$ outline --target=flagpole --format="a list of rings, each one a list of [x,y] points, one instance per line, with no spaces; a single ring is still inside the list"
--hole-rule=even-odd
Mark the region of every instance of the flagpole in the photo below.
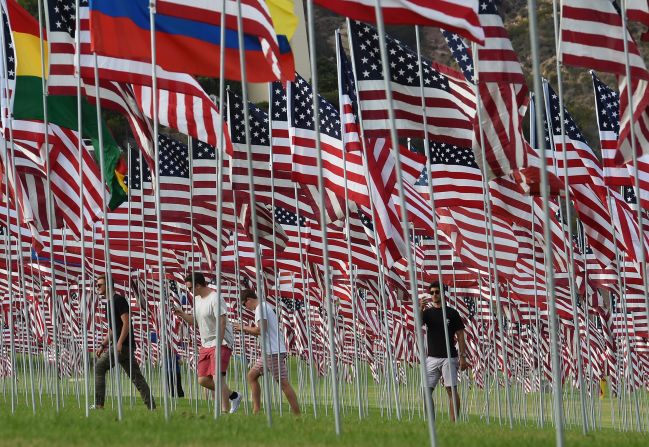
[[[245,135],[246,139],[246,153],[248,173],[250,207],[256,273],[256,287],[261,309],[261,318],[266,320],[266,301],[261,278],[263,271],[261,263],[259,241],[253,171],[252,160],[251,136],[249,119],[247,81],[246,58],[243,30],[243,24],[241,6],[241,1],[237,0],[237,29],[242,90]],[[264,395],[265,407],[268,425],[272,426],[272,413],[268,375],[268,367],[266,353],[267,343],[269,343],[267,330],[263,330],[260,336],[263,369],[265,378]],[[221,47],[225,43],[221,41]]]
[[[476,109],[479,132],[480,151],[482,159],[481,165],[482,169],[483,190],[486,215],[487,244],[493,260],[493,271],[495,287],[494,287],[496,302],[496,311],[498,323],[498,330],[502,345],[503,365],[503,376],[504,382],[507,413],[510,429],[513,429],[513,420],[512,405],[510,385],[508,374],[509,365],[503,329],[502,303],[501,302],[497,258],[490,193],[487,174],[487,164],[481,113],[479,82],[478,57],[477,44],[473,43],[473,47],[475,71],[475,79]],[[490,282],[489,287],[491,292],[492,287]]]
[[[325,191],[320,130],[320,120],[318,90],[318,80],[315,39],[316,39],[313,0],[307,0],[307,19],[312,82],[313,122],[315,134],[315,147],[317,160],[320,215],[323,246],[323,257],[325,296],[325,303],[327,311],[327,320],[328,324],[330,364],[332,379],[332,390],[335,432],[338,436],[342,433],[342,423],[340,415],[339,394],[337,379],[338,374],[335,361],[336,355],[335,350],[332,291],[331,286],[329,256],[328,251],[325,200]]]
[[[38,0],[38,11],[39,33],[40,42],[41,78],[43,105],[43,117],[44,137],[45,155],[46,189],[45,193],[50,242],[53,243],[54,237],[54,226],[56,225],[52,191],[51,190],[51,164],[50,155],[51,151],[49,143],[49,128],[47,104],[47,98],[48,94],[46,77],[45,42],[43,34],[43,0]],[[56,299],[56,283],[54,261],[54,250],[50,249],[50,256],[52,297]],[[57,414],[60,410],[60,391],[58,373],[54,379],[55,393],[55,407]],[[53,336],[54,349],[55,353],[55,368],[58,372],[59,355],[58,346],[58,336],[55,330]]]
[[[353,265],[350,223],[349,195],[348,191],[347,168],[346,154],[347,150],[344,144],[344,136],[343,137],[343,148],[342,152],[343,158],[343,170],[345,198],[345,224],[348,265],[349,271],[353,323],[352,325],[354,341],[354,360],[356,395],[358,407],[358,413],[359,419],[363,419],[363,411],[361,397],[359,377],[358,350],[357,344],[356,311],[355,271],[355,266]],[[337,71],[339,87],[342,81],[341,77],[340,60],[341,55],[340,42],[340,30],[335,30],[336,42],[336,52],[339,68]],[[344,115],[342,101],[340,106],[340,118]],[[341,119],[341,135],[344,135],[344,126],[343,120]]]
[[[550,250],[545,250],[545,260],[547,276],[548,306],[549,313],[548,317],[551,341],[550,345],[551,351],[553,382],[553,396],[555,423],[555,434],[557,447],[564,447],[564,426],[562,401],[561,367],[558,349],[559,347],[558,326],[554,288],[554,273],[552,269],[552,259]],[[540,98],[542,93],[539,51],[539,38],[537,20],[537,0],[528,0],[529,26],[535,97]],[[543,199],[544,215],[544,237],[545,241],[551,241],[550,215],[547,164],[545,153],[545,140],[541,132],[537,132],[537,146],[540,153],[541,177],[541,194]],[[539,101],[536,108],[536,121],[537,129],[543,129],[543,111],[542,102]]]
[[[434,194],[434,188],[432,172],[432,165],[428,132],[427,110],[424,83],[423,63],[421,51],[420,26],[416,24],[415,28],[418,65],[418,71],[421,99],[422,121],[424,132],[424,136],[423,140],[424,144],[426,159],[426,166],[428,177],[429,200],[432,211],[433,236],[437,260],[438,276],[439,285],[443,285],[443,273],[440,255],[438,233],[438,227]],[[448,325],[444,325],[444,331],[447,356],[447,362],[451,365],[451,343],[449,336]],[[447,307],[445,294],[441,293],[442,314],[444,321],[447,321]],[[451,387],[451,390],[453,402],[457,402],[457,387]],[[458,417],[458,410],[453,406],[454,417]]]
[[[637,215],[639,231],[639,236],[641,244],[640,257],[639,261],[642,270],[641,275],[643,282],[643,289],[645,301],[645,316],[647,320],[647,324],[649,327],[649,279],[647,276],[646,249],[642,208],[640,205],[641,192],[637,151],[637,144],[635,136],[635,127],[633,114],[634,110],[630,61],[627,35],[628,31],[627,17],[626,13],[627,9],[627,0],[622,0],[621,3],[622,28],[625,59],[625,74],[628,85],[627,90],[629,105],[628,110],[631,115],[630,124],[630,131],[634,186],[634,192],[636,196],[637,204]]]

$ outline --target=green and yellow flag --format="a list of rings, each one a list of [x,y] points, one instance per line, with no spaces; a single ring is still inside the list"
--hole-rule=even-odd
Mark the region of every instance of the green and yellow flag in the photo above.
[[[15,120],[44,120],[43,105],[42,60],[48,61],[47,53],[41,59],[41,47],[38,21],[34,18],[14,0],[8,0],[9,20],[13,37],[16,66],[15,75],[15,86],[13,101],[13,115]],[[127,196],[116,174],[116,169],[120,159],[121,151],[102,120],[102,128],[104,147],[105,179],[111,193],[110,208],[114,209],[126,200]],[[76,96],[57,96],[52,95],[47,97],[48,121],[66,128],[77,130],[78,124],[77,113],[78,109]],[[82,136],[92,140],[95,151],[96,160],[99,164],[98,148],[99,144],[96,108],[84,99],[82,103]],[[44,46],[47,52],[47,41]],[[43,39],[47,35],[43,31]]]

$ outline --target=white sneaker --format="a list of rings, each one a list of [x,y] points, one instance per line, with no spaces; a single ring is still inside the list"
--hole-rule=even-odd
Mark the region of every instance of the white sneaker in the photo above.
[[[231,403],[231,407],[229,413],[231,414],[235,413],[238,409],[240,405],[242,398],[242,397],[241,393],[237,392],[237,397],[233,399],[230,399]]]
[[[91,405],[87,408],[91,411],[96,410],[102,410],[105,408],[101,407],[97,407],[96,405]]]

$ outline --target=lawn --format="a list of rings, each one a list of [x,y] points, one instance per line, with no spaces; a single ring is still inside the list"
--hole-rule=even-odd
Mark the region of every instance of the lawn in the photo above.
[[[335,435],[332,413],[314,418],[311,414],[296,418],[286,413],[282,416],[274,414],[272,427],[268,426],[266,416],[246,415],[244,411],[233,415],[224,415],[215,421],[209,408],[199,408],[199,412],[185,400],[179,400],[169,420],[165,421],[164,412],[160,409],[152,413],[140,406],[125,406],[123,420],[118,422],[116,410],[93,411],[88,419],[76,404],[68,405],[57,414],[48,400],[33,416],[31,408],[19,406],[13,416],[6,401],[0,407],[0,446],[24,447],[41,446],[196,446],[230,445],[245,446],[322,446],[326,445],[355,446],[421,446],[429,444],[425,423],[419,419],[389,420],[374,412],[361,421],[351,410],[342,419],[342,436]],[[453,425],[445,419],[437,422],[438,443],[442,446],[529,446],[554,445],[554,430],[549,427],[540,429],[535,424],[517,425],[512,429],[501,427],[496,421],[489,424],[472,415],[469,420]],[[614,431],[608,428],[583,437],[578,430],[571,429],[566,433],[567,445],[592,447],[617,445],[646,447],[649,443],[647,434]]]

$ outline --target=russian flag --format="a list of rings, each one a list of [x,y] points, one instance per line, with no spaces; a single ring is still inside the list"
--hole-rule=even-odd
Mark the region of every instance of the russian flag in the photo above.
[[[92,50],[100,55],[143,62],[151,62],[151,48],[149,10],[149,0],[90,0],[90,23]],[[220,27],[204,22],[159,14],[155,14],[156,43],[156,60],[158,65],[168,71],[182,72],[200,76],[220,77]],[[248,82],[268,82],[277,80],[277,75],[265,54],[258,36],[244,35],[244,49],[246,58],[247,78]],[[225,29],[225,78],[233,80],[241,80],[237,30]],[[278,36],[280,54],[279,63],[283,80],[290,80],[294,74],[294,61],[288,40],[283,36]]]

